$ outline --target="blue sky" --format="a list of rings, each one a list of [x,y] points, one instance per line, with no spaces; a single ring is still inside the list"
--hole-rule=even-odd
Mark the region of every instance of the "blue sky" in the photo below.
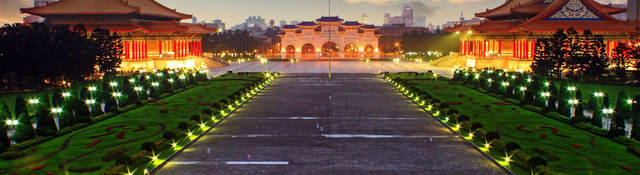
[[[288,22],[292,20],[312,20],[322,15],[328,15],[328,0],[157,0],[158,2],[182,12],[195,15],[200,20],[210,21],[217,18],[226,22],[228,27],[234,25],[242,23],[248,16],[261,16],[267,20],[274,19],[277,23],[281,20],[285,20]],[[466,18],[472,18],[474,13],[482,11],[488,8],[495,8],[501,4],[506,0],[332,0],[332,14],[337,15],[348,20],[358,20],[362,14],[366,14],[369,18],[370,23],[378,25],[382,24],[384,12],[389,12],[392,16],[396,16],[400,15],[400,10],[402,6],[408,3],[412,4],[416,10],[416,13],[427,17],[427,23],[442,24],[449,21],[458,19],[462,10]],[[33,5],[33,0],[0,0],[0,24],[17,22],[21,21],[23,14],[19,14],[19,7],[29,7]],[[596,0],[603,3],[626,3],[626,0]]]

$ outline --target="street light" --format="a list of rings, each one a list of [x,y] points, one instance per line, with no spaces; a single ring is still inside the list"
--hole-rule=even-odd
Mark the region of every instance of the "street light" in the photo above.
[[[60,95],[62,95],[62,97],[67,98],[71,96],[71,93],[69,92],[64,92]]]
[[[123,95],[119,92],[113,92],[112,95],[116,101],[117,108],[119,111],[119,98]]]
[[[39,103],[39,99],[35,98],[30,98],[32,99],[28,99],[28,104],[33,105],[37,105]]]
[[[129,80],[130,83],[135,83],[136,81],[136,79],[132,78],[130,79]]]
[[[15,145],[15,142],[12,137],[14,136],[16,131],[16,127],[19,123],[19,121],[14,119],[7,119],[5,122],[6,125],[8,126],[7,135],[11,140],[10,143],[11,145]]]
[[[569,91],[576,91],[577,88],[573,86],[569,87],[566,89]]]
[[[63,112],[63,108],[61,107],[53,107],[55,108],[51,108],[51,113],[54,114],[54,120],[56,127],[57,130],[60,130],[59,115]]]
[[[595,92],[594,95],[596,97],[603,97],[604,95],[604,93],[602,92]]]
[[[118,86],[118,82],[117,82],[113,81],[115,82],[110,82],[109,85],[110,87],[114,88]]]
[[[88,91],[92,92],[97,90],[98,89],[94,86],[89,86],[88,89]]]

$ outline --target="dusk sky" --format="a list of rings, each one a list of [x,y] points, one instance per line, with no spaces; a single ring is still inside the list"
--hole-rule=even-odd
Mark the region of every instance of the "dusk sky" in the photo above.
[[[281,19],[289,22],[292,20],[313,20],[322,15],[328,15],[328,0],[156,0],[170,8],[174,8],[181,12],[195,15],[199,21],[203,20],[210,21],[217,18],[222,20],[226,23],[228,28],[234,25],[242,23],[248,16],[261,16],[266,19],[267,24],[270,19],[274,19],[277,25]],[[488,8],[495,8],[504,2],[504,0],[332,0],[332,15],[338,15],[347,20],[358,20],[362,14],[366,14],[369,18],[369,23],[377,25],[381,25],[383,21],[383,15],[387,12],[391,13],[391,16],[399,16],[401,7],[410,3],[415,10],[415,16],[421,15],[427,17],[427,23],[431,23],[437,25],[450,21],[458,19],[462,10],[466,19],[473,17],[474,13],[486,10]],[[33,0],[0,0],[0,23],[4,24],[7,23],[22,22],[22,17],[26,14],[19,14],[19,7],[29,7],[33,6]],[[626,3],[626,0],[596,0],[603,3]]]

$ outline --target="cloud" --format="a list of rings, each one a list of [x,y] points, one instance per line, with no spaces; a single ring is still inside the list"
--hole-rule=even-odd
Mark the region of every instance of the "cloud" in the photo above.
[[[439,7],[437,6],[428,5],[420,1],[412,1],[414,2],[403,3],[399,3],[391,5],[390,8],[397,9],[401,9],[406,5],[408,4],[409,5],[413,8],[414,12],[414,16],[422,16],[429,17],[435,14],[436,11],[439,10]]]
[[[28,7],[33,6],[32,2],[34,2],[31,0],[0,0],[0,23],[5,24],[3,23],[8,23],[21,22],[21,18],[26,15],[20,14],[19,9],[19,8],[24,7]]]

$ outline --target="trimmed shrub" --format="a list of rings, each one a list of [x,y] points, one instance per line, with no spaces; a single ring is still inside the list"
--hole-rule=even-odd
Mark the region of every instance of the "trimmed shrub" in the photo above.
[[[187,122],[180,122],[178,125],[178,129],[183,130],[181,131],[185,131],[187,130],[189,125],[188,124]]]
[[[459,122],[470,121],[470,118],[467,116],[465,115],[461,115],[459,116],[455,119]]]
[[[115,150],[111,150],[106,153],[102,158],[102,161],[111,161],[115,160],[120,157],[125,153],[127,152],[126,149],[117,149]]]
[[[206,109],[202,109],[202,114],[207,115],[211,115],[212,113],[212,109],[208,108]]]
[[[108,169],[103,172],[103,175],[121,175],[125,173],[126,169],[126,165],[119,164],[114,167]]]
[[[547,161],[544,158],[536,156],[537,157],[533,157],[528,160],[527,163],[530,169],[534,169],[539,166],[545,166],[547,165]]]
[[[508,152],[512,152],[512,151],[521,149],[520,145],[514,142],[510,142],[506,144],[505,147],[505,151]]]
[[[20,151],[8,151],[10,152],[5,152],[0,154],[0,159],[7,160],[12,160],[20,158],[25,156],[26,154],[24,152]]]
[[[173,139],[175,139],[177,135],[176,132],[177,131],[165,131],[163,134],[163,138],[168,140]]]
[[[141,144],[141,149],[149,152],[154,152],[152,151],[156,150],[155,144],[151,142],[145,142]]]
[[[131,166],[133,161],[132,157],[130,156],[128,156],[124,155],[126,156],[121,156],[117,158],[116,159],[116,165],[120,165]]]
[[[196,115],[192,115],[190,119],[191,121],[195,121],[200,122],[202,120],[200,115],[194,114]]]
[[[490,132],[488,132],[485,137],[487,141],[490,141],[500,139],[500,136],[498,132],[492,131]]]
[[[480,128],[483,128],[483,124],[478,122],[473,122],[471,126],[471,130],[474,131]]]

